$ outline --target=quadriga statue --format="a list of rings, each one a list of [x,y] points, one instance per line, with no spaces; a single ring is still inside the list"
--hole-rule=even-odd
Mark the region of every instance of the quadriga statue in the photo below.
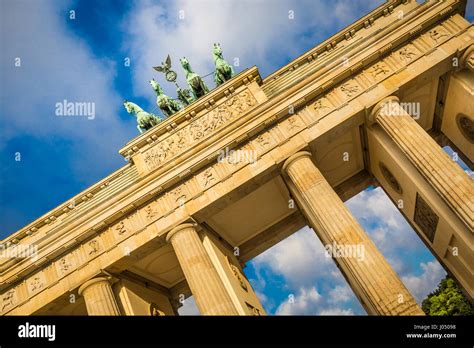
[[[180,59],[181,65],[185,71],[186,79],[190,88],[195,99],[197,99],[203,96],[210,91],[201,77],[197,74],[193,72],[192,68],[191,68],[188,60],[185,57]]]
[[[153,89],[157,95],[156,103],[165,116],[168,117],[179,111],[181,107],[178,102],[169,97],[170,96],[165,95],[160,85],[153,79],[149,81]]]
[[[229,79],[231,79],[234,74],[234,71],[231,65],[230,65],[223,59],[223,55],[222,50],[219,43],[214,43],[213,52],[213,57],[215,65],[214,79],[217,87]]]
[[[142,133],[150,129],[154,126],[158,124],[162,121],[161,118],[153,114],[146,112],[140,107],[136,104],[125,100],[124,102],[124,106],[128,113],[132,114],[136,117],[137,121],[137,128],[141,134]]]

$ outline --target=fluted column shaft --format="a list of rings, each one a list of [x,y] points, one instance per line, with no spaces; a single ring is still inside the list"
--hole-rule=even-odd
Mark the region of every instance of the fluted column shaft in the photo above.
[[[238,315],[237,311],[206,251],[195,227],[193,224],[184,224],[177,227],[168,233],[167,238],[171,243],[173,247],[200,312],[204,315]]]
[[[288,176],[290,180],[289,185],[314,230],[324,245],[349,246],[357,246],[363,250],[363,257],[347,256],[334,258],[354,291],[362,301],[367,313],[373,315],[423,315],[421,309],[399,278],[373,243],[317,168],[313,163],[309,152],[300,152],[290,157],[285,163],[283,170]]]
[[[79,295],[84,296],[88,314],[91,315],[104,315],[115,316],[120,315],[119,307],[118,306],[109,281],[106,277],[98,277],[90,280],[83,284],[79,289]]]
[[[401,106],[397,97],[391,96],[383,100],[375,106],[371,114],[371,120],[377,122],[396,144],[410,161],[470,230],[474,232],[474,185],[471,179],[425,131]]]

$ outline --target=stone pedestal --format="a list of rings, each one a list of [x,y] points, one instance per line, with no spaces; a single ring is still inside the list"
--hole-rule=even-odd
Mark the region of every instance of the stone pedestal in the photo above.
[[[120,311],[114,296],[109,280],[105,277],[97,277],[99,278],[94,278],[84,283],[79,289],[79,295],[84,296],[88,314],[91,315],[120,315]]]
[[[369,315],[424,315],[419,306],[379,251],[311,160],[311,154],[307,152],[300,152],[287,159],[283,167],[284,175],[289,177],[288,184],[292,192],[316,233],[324,245],[330,245],[333,249],[346,250],[341,256],[333,257]],[[352,249],[352,254],[346,253]]]
[[[166,239],[171,242],[187,281],[201,314],[206,315],[237,315],[238,313],[233,303],[209,257],[205,249],[194,225],[189,223],[178,226],[169,232]]]

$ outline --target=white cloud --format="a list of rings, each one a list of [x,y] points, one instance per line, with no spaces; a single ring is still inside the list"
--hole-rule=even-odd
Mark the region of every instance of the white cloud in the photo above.
[[[342,275],[338,272],[332,273],[336,268],[333,260],[326,256],[324,247],[315,234],[309,227],[305,227],[294,234],[253,259],[253,264],[257,269],[261,267],[269,267],[274,273],[283,275],[290,286],[307,286],[314,283],[315,279],[320,278],[324,278],[339,281],[343,281]]]
[[[306,227],[269,249],[252,260],[257,278],[254,282],[260,292],[267,291],[269,286],[275,285],[270,280],[266,281],[262,278],[268,274],[261,270],[267,270],[275,275],[282,276],[285,282],[281,287],[281,291],[295,296],[295,303],[291,303],[286,300],[277,305],[276,314],[355,314],[364,313],[354,305],[357,299],[332,260],[326,257],[323,246],[315,234],[309,227]],[[381,189],[362,192],[347,203],[355,217],[365,226],[366,231],[377,245],[389,263],[399,275],[404,283],[419,302],[434,289],[445,273],[435,258],[428,262],[419,264],[416,260],[421,255],[426,256],[427,250],[417,235],[406,222],[401,214]],[[423,272],[419,277],[413,275],[420,267]],[[314,296],[316,291],[320,296]]]
[[[281,303],[276,312],[277,315],[293,315],[310,314],[314,314],[319,302],[321,301],[321,296],[318,292],[314,286],[310,288],[301,288],[297,294],[291,294],[288,299]]]
[[[324,247],[310,227],[306,227],[269,249],[252,260],[256,275],[258,279],[253,281],[252,285],[257,287],[258,292],[262,293],[275,285],[270,281],[259,280],[266,276],[262,270],[270,271],[275,275],[283,276],[285,283],[282,289],[289,297],[276,306],[275,315],[313,315],[329,313],[334,310],[342,313],[353,314],[354,310],[350,307],[355,305],[358,312],[362,314],[363,310],[358,306],[356,298],[332,259],[326,256]],[[273,302],[270,308],[266,302],[266,309],[273,309]],[[316,287],[320,288],[319,292]]]
[[[193,296],[189,296],[183,303],[182,305],[183,306],[178,309],[178,314],[183,316],[188,315],[200,315],[199,309],[198,309],[194,299]]]
[[[318,313],[320,315],[326,315],[331,316],[331,315],[335,316],[342,315],[348,316],[346,315],[353,315],[355,314],[351,308],[347,309],[336,308],[333,308],[329,309],[323,310]]]
[[[315,287],[303,287],[298,290],[296,294],[292,294],[279,305],[276,311],[276,315],[354,315],[354,310],[351,308],[341,308],[340,302],[348,302],[350,299],[350,289],[342,286],[337,286],[329,292],[329,299],[320,294]]]
[[[3,44],[2,51],[2,79],[3,91],[0,97],[5,117],[2,123],[2,138],[0,148],[18,134],[24,134],[39,138],[46,142],[66,142],[71,145],[72,150],[69,159],[66,155],[62,160],[71,161],[78,179],[94,176],[95,172],[121,164],[117,150],[136,134],[132,117],[127,125],[120,121],[118,114],[123,99],[114,91],[115,62],[95,57],[87,43],[73,33],[74,20],[67,20],[71,2],[33,1],[18,0],[2,3],[2,15],[0,23],[0,30]],[[89,120],[85,117],[59,117],[55,115],[55,105],[65,99],[72,102],[84,102],[95,103],[95,118]],[[21,67],[15,67],[15,58],[21,58]],[[84,165],[92,162],[100,163],[99,166]]]
[[[337,286],[329,291],[329,297],[330,297],[329,301],[332,302],[337,303],[346,302],[352,299],[353,295],[352,291],[348,285],[337,285]]]
[[[446,272],[436,260],[429,262],[419,264],[422,270],[422,274],[418,276],[412,275],[406,275],[402,277],[403,282],[420,305],[421,303],[429,293],[436,289],[440,281],[446,276]]]
[[[268,303],[268,298],[264,293],[259,291],[255,291],[255,293],[257,297],[261,303],[263,305],[264,305]]]
[[[411,263],[404,259],[408,253],[413,255],[427,251],[426,247],[421,240],[417,233],[413,230],[399,210],[385,193],[381,187],[374,188],[376,189],[363,191],[346,202],[346,205],[370,237],[379,250],[389,262],[394,269],[399,275],[414,271]]]
[[[324,1],[304,0],[296,2],[287,0],[257,2],[248,0],[225,1],[218,4],[212,1],[200,1],[181,0],[161,4],[145,1],[138,2],[123,27],[130,35],[125,47],[130,51],[134,73],[134,84],[137,94],[154,97],[153,92],[147,82],[150,78],[156,75],[151,68],[163,61],[167,54],[171,54],[174,68],[181,77],[180,83],[184,86],[183,74],[178,59],[184,56],[188,58],[192,67],[198,74],[204,75],[214,70],[211,51],[213,42],[221,43],[225,59],[232,63],[234,58],[238,58],[240,63],[237,71],[256,65],[265,76],[275,70],[276,64],[295,58],[302,53],[301,47],[312,47],[329,35],[328,30],[344,26],[357,19],[353,9],[373,7],[383,2],[378,0],[361,5],[346,1]],[[164,82],[165,91],[174,96],[174,87]],[[215,85],[211,78],[206,80],[211,88]],[[290,19],[290,11],[293,11],[294,19]],[[160,75],[159,81],[165,82]],[[324,15],[330,12],[331,16]]]
[[[378,218],[379,222],[388,227],[399,230],[408,226],[404,220],[397,208],[384,192],[382,188],[378,187],[376,189],[363,191],[346,202],[346,206],[350,209],[353,214],[357,216],[358,220],[363,222],[373,220],[375,216]]]

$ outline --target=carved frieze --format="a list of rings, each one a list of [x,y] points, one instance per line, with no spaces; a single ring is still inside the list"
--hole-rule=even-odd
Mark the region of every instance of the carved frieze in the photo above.
[[[124,221],[121,221],[114,227],[114,231],[115,229],[117,235],[120,237],[127,233],[128,231]]]
[[[284,138],[287,139],[295,134],[305,128],[305,124],[304,122],[298,114],[297,114],[289,116],[289,117],[285,120],[278,124],[278,128]]]
[[[146,219],[149,221],[154,219],[159,213],[155,206],[155,204],[150,204],[145,207]]]
[[[13,288],[4,293],[1,297],[1,308],[0,312],[3,312],[11,308],[16,305],[17,299],[16,293],[16,289]]]
[[[68,254],[61,258],[55,263],[57,272],[60,277],[61,277],[69,273],[75,268],[76,264],[74,257],[72,254]]]
[[[173,208],[183,206],[189,197],[189,194],[186,186],[186,182],[169,192],[169,196],[171,200]]]
[[[329,113],[329,111],[333,109],[333,105],[330,102],[326,97],[320,97],[313,105],[314,109],[317,113],[319,117],[320,114],[322,116],[328,113]]]
[[[31,295],[29,296],[33,295],[46,287],[46,278],[44,272],[38,272],[26,281],[28,293]]]
[[[439,26],[429,31],[429,37],[433,40],[435,44],[437,44],[444,39],[445,39],[450,36],[449,35],[445,29],[441,26]]]
[[[286,126],[287,131],[291,132],[294,130],[295,130],[299,129],[303,127],[303,124],[300,122],[298,117],[294,116],[293,117],[289,117],[287,121],[288,122],[287,127]]]
[[[250,314],[256,316],[261,316],[262,314],[259,309],[255,307],[247,302],[244,303],[246,304],[248,311],[249,309]]]
[[[361,91],[361,87],[353,80],[351,80],[347,82],[342,84],[340,87],[340,91],[344,93],[345,96],[350,98],[354,96],[360,92]]]
[[[85,243],[84,246],[85,252],[87,257],[91,258],[95,256],[101,252],[104,249],[102,244],[100,238],[95,238]]]
[[[203,173],[198,175],[198,179],[200,186],[202,189],[206,189],[209,187],[218,180],[216,170],[212,167],[208,167],[210,168],[205,169]]]
[[[377,81],[381,78],[382,78],[390,72],[390,70],[387,66],[387,65],[382,62],[375,64],[368,70],[373,80]]]
[[[257,103],[256,99],[248,89],[244,90],[228,99],[198,119],[191,121],[191,123],[146,151],[142,155],[145,164],[149,172],[155,169],[162,163],[186,149],[188,149],[195,143],[201,140],[219,128],[231,121],[236,119]]]
[[[266,148],[271,145],[271,139],[268,132],[267,132],[257,136],[256,141],[262,148]]]
[[[406,46],[405,46],[398,51],[398,54],[395,55],[399,57],[398,58],[402,63],[403,64],[409,64],[417,55],[417,51],[414,45],[410,44]]]

